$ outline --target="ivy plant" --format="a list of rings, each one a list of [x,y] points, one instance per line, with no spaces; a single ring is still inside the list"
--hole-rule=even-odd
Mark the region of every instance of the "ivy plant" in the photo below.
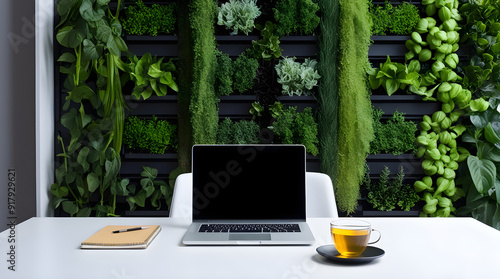
[[[131,195],[126,199],[129,206],[132,211],[139,207],[143,207],[147,206],[147,201],[149,201],[152,206],[157,209],[161,209],[161,200],[163,197],[168,207],[170,208],[173,191],[173,187],[172,183],[168,183],[162,180],[157,179],[158,172],[156,169],[144,166],[141,175],[140,186],[141,186],[135,195]]]
[[[121,37],[122,29],[119,19],[119,9],[113,14],[109,8],[107,0],[70,0],[57,2],[57,9],[61,19],[56,28],[57,32],[56,37],[58,43],[68,49],[57,59],[61,64],[60,71],[68,76],[63,83],[68,95],[63,106],[64,113],[61,118],[61,123],[69,132],[69,138],[58,137],[62,152],[58,155],[62,160],[61,166],[56,169],[56,182],[50,187],[54,195],[53,206],[56,208],[62,205],[63,210],[72,216],[115,216],[116,195],[127,195],[128,180],[120,180],[118,176],[120,165],[119,153],[121,148],[124,116],[124,103],[118,65],[120,60],[121,52],[127,50],[127,46]],[[122,3],[118,0],[118,7]]]

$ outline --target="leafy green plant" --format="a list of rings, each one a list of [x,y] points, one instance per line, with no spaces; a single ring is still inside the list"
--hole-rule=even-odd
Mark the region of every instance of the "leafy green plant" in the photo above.
[[[242,120],[233,122],[230,118],[226,118],[220,122],[217,135],[217,144],[255,144],[259,142],[258,135],[260,128],[255,122],[246,120]]]
[[[154,93],[158,96],[166,96],[169,87],[173,91],[178,92],[178,87],[172,74],[172,73],[176,71],[176,67],[171,60],[165,63],[163,61],[163,57],[159,59],[155,56],[154,58],[148,52],[139,59],[135,55],[131,57],[129,55],[129,63],[126,65],[121,65],[124,71],[129,73],[131,79],[135,84],[132,94],[138,101],[141,97],[145,100],[149,98]]]
[[[254,21],[257,17],[261,15],[261,11],[256,4],[258,0],[230,0],[222,5],[218,10],[218,17],[217,25],[224,25],[228,30],[232,29],[231,35],[237,35],[239,30],[247,35],[252,31],[255,26]]]
[[[176,17],[174,13],[176,8],[175,4],[167,4],[163,5],[155,4],[148,6],[145,5],[142,0],[135,0],[134,5],[129,5],[125,11],[126,18],[123,22],[123,27],[126,32],[131,35],[145,35],[156,36],[161,33],[166,34],[172,34],[175,29]]]
[[[423,7],[427,16],[419,20],[411,37],[405,44],[409,51],[405,55],[406,60],[411,60],[410,64],[425,63],[424,67],[412,67],[417,73],[424,69],[428,69],[425,73],[421,73],[417,83],[399,83],[410,85],[408,89],[412,93],[424,96],[423,100],[441,102],[441,110],[435,112],[432,116],[426,115],[420,125],[421,131],[417,138],[418,148],[416,154],[419,158],[423,157],[422,167],[426,175],[422,180],[415,182],[414,187],[425,202],[421,216],[435,216],[446,217],[451,215],[455,210],[453,204],[465,194],[455,184],[455,177],[459,162],[463,161],[467,151],[457,148],[457,138],[463,134],[465,128],[459,121],[467,110],[480,111],[486,109],[485,101],[479,98],[471,101],[471,91],[461,85],[462,78],[457,74],[459,59],[456,53],[459,47],[458,23],[462,18],[458,10],[460,2],[447,0],[436,1],[422,1]],[[395,81],[391,81],[391,86],[385,87],[388,93],[394,90]],[[393,79],[395,75],[391,74],[389,80]],[[373,86],[372,76],[370,80]]]
[[[458,209],[457,215],[466,215],[471,216],[495,228],[500,230],[500,192],[498,171],[500,159],[499,131],[500,115],[498,109],[500,102],[499,83],[500,71],[500,2],[487,0],[464,3],[459,10],[467,21],[462,28],[465,43],[472,45],[475,52],[471,58],[469,64],[464,66],[465,77],[463,81],[464,87],[470,90],[472,97],[476,97],[475,101],[470,101],[470,123],[467,127],[467,131],[462,138],[463,146],[467,147],[471,154],[467,159],[467,165],[462,172],[458,172],[457,184],[462,185],[466,195],[466,205]]]
[[[275,34],[274,24],[270,21],[266,21],[265,26],[257,25],[256,28],[261,31],[261,39],[257,41],[252,41],[254,57],[258,59],[263,59],[268,61],[274,58],[279,58],[281,55],[281,50],[279,46],[279,38]]]
[[[401,113],[396,110],[388,121],[384,123],[381,120],[382,116],[384,112],[380,109],[373,109],[373,122],[374,138],[372,142],[371,141],[370,153],[374,154],[385,153],[400,154],[412,151],[415,149],[415,142],[417,129],[417,125],[411,121],[405,121],[404,113]]]
[[[418,60],[412,60],[408,66],[406,64],[391,62],[390,57],[388,56],[385,62],[380,64],[380,68],[373,68],[368,71],[371,89],[378,89],[381,85],[389,96],[395,93],[399,89],[405,89],[407,85],[412,85],[418,89],[420,86],[420,64]]]
[[[317,61],[307,58],[304,63],[295,62],[295,57],[293,58],[287,58],[281,59],[279,63],[275,67],[278,77],[278,81],[282,86],[282,93],[290,96],[295,95],[301,96],[302,95],[310,95],[310,91],[316,86],[320,77],[316,70]]]
[[[372,184],[369,175],[369,169],[366,164],[365,171],[365,176],[363,184],[368,191],[367,200],[373,207],[375,209],[382,211],[391,211],[395,209],[399,209],[404,211],[408,211],[415,206],[420,199],[411,184],[404,184],[404,178],[405,176],[403,167],[400,168],[395,178],[391,181],[389,180],[390,172],[389,168],[385,166],[377,183]]]
[[[57,60],[61,63],[60,72],[67,75],[64,84],[68,95],[63,106],[65,112],[61,118],[61,123],[69,132],[69,140],[58,137],[62,152],[58,155],[63,162],[56,170],[56,182],[50,187],[54,196],[53,203],[54,209],[62,205],[63,210],[72,216],[116,216],[116,195],[127,195],[128,180],[119,180],[120,159],[119,155],[122,145],[124,114],[124,103],[120,78],[119,67],[121,52],[128,50],[127,46],[121,37],[122,27],[119,20],[119,9],[113,14],[108,7],[108,1],[82,0],[58,1],[57,8],[61,20],[56,27],[57,32],[56,37],[58,43],[68,49]],[[74,107],[68,111],[72,102]],[[118,1],[119,7],[122,1]]]
[[[370,148],[370,143],[373,137],[373,130],[370,94],[366,78],[366,71],[369,67],[368,50],[370,43],[370,21],[367,1],[361,0],[340,1],[339,34],[338,83],[339,100],[338,109],[338,163],[335,192],[339,210],[343,211],[349,214],[355,210],[359,194],[359,187],[363,174],[365,161]]]
[[[173,186],[161,180],[157,180],[158,171],[156,169],[144,166],[143,165],[143,170],[141,173],[140,187],[136,194],[127,198],[127,202],[130,206],[130,210],[135,210],[137,206],[141,207],[145,207],[147,204],[148,199],[150,204],[157,209],[157,210],[161,208],[161,198],[164,198],[167,205],[170,208],[173,191]]]
[[[402,2],[400,5],[394,6],[387,2],[383,5],[370,5],[370,9],[371,17],[373,22],[372,31],[373,35],[385,35],[389,34],[402,35],[407,35],[412,32],[420,18],[418,7],[408,2]]]
[[[232,79],[233,70],[232,61],[228,54],[223,53],[216,49],[216,54],[217,64],[215,72],[215,79],[214,88],[216,96],[222,96],[231,94],[233,91],[233,77]]]
[[[301,112],[297,112],[297,107],[289,107],[283,110],[283,105],[275,105],[270,108],[273,116],[276,119],[271,128],[275,136],[275,142],[286,144],[303,144],[306,148],[307,152],[313,155],[318,155],[319,152],[318,147],[318,134],[317,123],[315,122],[311,107],[306,108]]]
[[[256,71],[258,70],[259,64],[258,60],[249,56],[248,52],[244,52],[232,63],[233,77],[233,85],[234,89],[241,93],[242,93],[250,89],[254,86],[257,75]]]
[[[316,14],[319,10],[319,5],[311,0],[279,0],[273,9],[276,22],[276,31],[279,37],[295,33],[303,35],[309,35],[313,34],[320,21],[320,17]]]
[[[109,130],[111,123],[107,120],[100,123],[93,123],[91,128],[85,130],[80,137],[89,143],[83,146],[82,141],[76,141],[69,145],[67,150],[62,137],[57,136],[62,148],[62,153],[58,154],[63,160],[61,165],[55,171],[55,183],[51,185],[51,191],[53,195],[52,204],[55,209],[62,205],[62,210],[72,216],[84,217],[91,216],[115,216],[116,204],[116,196],[127,196],[129,192],[128,188],[129,180],[119,180],[118,175],[121,164],[119,155],[110,145],[114,134]],[[77,111],[72,109],[62,117],[62,124],[67,128],[74,131],[78,129]]]
[[[124,144],[132,151],[146,152],[154,154],[162,154],[169,150],[175,150],[177,145],[176,138],[176,126],[171,124],[165,120],[160,120],[155,116],[150,119],[141,119],[135,116],[130,116],[126,118],[124,133]]]

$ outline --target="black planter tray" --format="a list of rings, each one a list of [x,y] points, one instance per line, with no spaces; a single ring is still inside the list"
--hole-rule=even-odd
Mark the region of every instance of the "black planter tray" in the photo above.
[[[142,35],[125,35],[125,40],[128,42],[163,42],[161,43],[168,42],[172,42],[177,43],[178,39],[179,38],[175,35],[160,35],[156,36]]]
[[[405,211],[396,210],[392,211],[387,211],[365,210],[367,211],[362,211],[362,216],[365,217],[419,217],[420,212],[415,210]]]
[[[371,98],[372,104],[375,108],[379,108],[383,110],[385,115],[391,115],[396,109],[400,112],[405,113],[405,119],[417,121],[421,121],[424,115],[432,115],[435,111],[440,110],[441,106],[439,102],[423,101],[422,96],[405,94],[406,95],[394,95],[390,96],[386,95],[372,95]]]
[[[128,160],[172,160],[176,161],[177,159],[177,154],[175,153],[154,154],[147,153],[124,153],[122,156],[123,159]]]

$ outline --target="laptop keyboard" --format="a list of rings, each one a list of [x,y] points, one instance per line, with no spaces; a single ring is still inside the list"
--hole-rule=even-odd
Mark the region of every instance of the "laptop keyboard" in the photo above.
[[[297,224],[202,224],[200,227],[199,232],[205,232],[220,233],[218,232],[227,233],[232,233],[265,232],[272,232],[270,233],[279,232],[300,232],[300,226]]]

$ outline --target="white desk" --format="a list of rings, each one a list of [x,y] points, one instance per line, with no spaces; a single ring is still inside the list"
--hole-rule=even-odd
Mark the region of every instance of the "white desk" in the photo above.
[[[16,273],[8,270],[8,230],[0,233],[0,279],[21,278],[25,279],[46,278],[54,279],[63,278],[128,278],[264,278],[282,279],[329,278],[500,278],[500,232],[470,218],[365,218],[382,233],[382,239],[375,245],[385,250],[386,254],[381,258],[364,265],[349,266],[328,262],[314,251],[318,246],[332,243],[329,233],[329,219],[322,218],[310,219],[309,223],[318,242],[312,246],[270,247],[257,246],[207,247],[186,247],[181,244],[181,239],[189,223],[179,219],[161,218],[33,218],[16,226]],[[78,244],[107,224],[121,224],[136,225],[159,224],[163,229],[147,250],[80,250]]]

